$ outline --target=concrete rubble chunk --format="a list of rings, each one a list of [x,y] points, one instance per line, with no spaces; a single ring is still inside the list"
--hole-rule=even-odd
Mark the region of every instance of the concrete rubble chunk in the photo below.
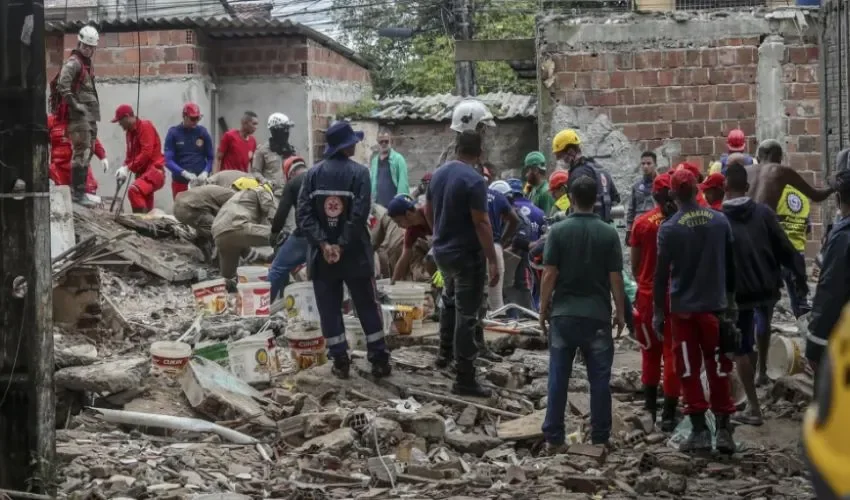
[[[99,361],[97,346],[87,343],[70,343],[71,340],[61,335],[54,335],[54,356],[56,368],[59,369],[70,367],[91,365]]]
[[[346,428],[340,428],[328,434],[314,438],[306,442],[300,447],[296,451],[304,453],[312,451],[321,451],[335,455],[340,455],[349,449],[354,445],[358,435],[352,429]]]
[[[462,453],[469,453],[480,456],[490,449],[498,447],[502,443],[501,439],[477,433],[468,433],[452,432],[445,435],[445,439],[446,443],[456,450]]]
[[[55,372],[55,381],[57,386],[72,390],[99,393],[113,393],[139,386],[144,375],[148,374],[150,367],[150,362],[148,358],[138,357],[98,363],[86,366],[77,366],[64,368]]]
[[[415,413],[415,414],[400,412],[393,410],[381,411],[379,415],[384,418],[398,422],[401,426],[404,432],[411,433],[423,438],[436,441],[443,439],[446,432],[445,422],[442,416],[432,413]]]
[[[459,427],[470,427],[474,426],[478,417],[478,409],[472,406],[467,406],[458,418],[456,422]]]

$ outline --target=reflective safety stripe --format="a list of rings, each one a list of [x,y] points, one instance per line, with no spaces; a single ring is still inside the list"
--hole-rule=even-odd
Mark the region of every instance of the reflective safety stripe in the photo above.
[[[367,343],[371,343],[383,340],[385,335],[383,331],[380,331],[375,333],[369,334],[365,336],[366,340]]]
[[[338,336],[326,338],[325,340],[328,347],[340,344],[346,342],[346,338],[344,334]]]
[[[324,190],[316,190],[311,193],[310,196],[311,199],[317,196],[336,196],[352,198],[354,197],[354,193],[350,191],[325,190]]]
[[[684,367],[684,373],[682,374],[682,378],[688,377],[692,375],[691,370],[690,361],[688,357],[687,342],[683,341],[681,345],[682,354]]]

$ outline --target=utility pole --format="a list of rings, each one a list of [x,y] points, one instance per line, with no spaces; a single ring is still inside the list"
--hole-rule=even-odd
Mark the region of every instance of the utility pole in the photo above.
[[[459,96],[465,97],[477,95],[476,88],[475,62],[472,61],[455,61],[456,91]],[[455,20],[455,40],[472,40],[473,34],[471,8],[469,0],[452,0]]]
[[[52,319],[52,278],[50,248],[50,210],[46,116],[46,69],[43,0],[0,0],[0,110],[0,206],[0,373],[0,488],[52,494],[55,475],[55,406]]]

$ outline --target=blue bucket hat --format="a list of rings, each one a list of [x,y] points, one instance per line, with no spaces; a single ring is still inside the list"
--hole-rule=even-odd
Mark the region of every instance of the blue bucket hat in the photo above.
[[[323,158],[328,158],[333,156],[339,152],[357,144],[363,140],[364,136],[363,131],[354,131],[349,123],[345,121],[339,121],[332,124],[327,130],[325,134],[326,144],[323,154]]]
[[[413,198],[405,194],[399,194],[390,201],[387,206],[387,214],[391,217],[396,217],[404,215],[409,211],[415,210],[416,206]]]

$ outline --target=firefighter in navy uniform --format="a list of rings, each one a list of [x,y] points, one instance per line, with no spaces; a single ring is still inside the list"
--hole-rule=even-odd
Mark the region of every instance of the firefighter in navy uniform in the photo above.
[[[352,160],[356,145],[363,140],[363,133],[353,131],[349,123],[342,121],[331,125],[326,132],[326,146],[322,161],[306,172],[297,206],[297,223],[309,243],[307,266],[313,283],[322,331],[333,363],[333,374],[339,378],[349,378],[350,362],[342,314],[343,284],[347,286],[366,338],[373,377],[384,377],[390,375],[389,353],[385,344],[381,310],[377,300],[374,279],[374,254],[367,225],[371,203],[371,182],[368,168]]]

